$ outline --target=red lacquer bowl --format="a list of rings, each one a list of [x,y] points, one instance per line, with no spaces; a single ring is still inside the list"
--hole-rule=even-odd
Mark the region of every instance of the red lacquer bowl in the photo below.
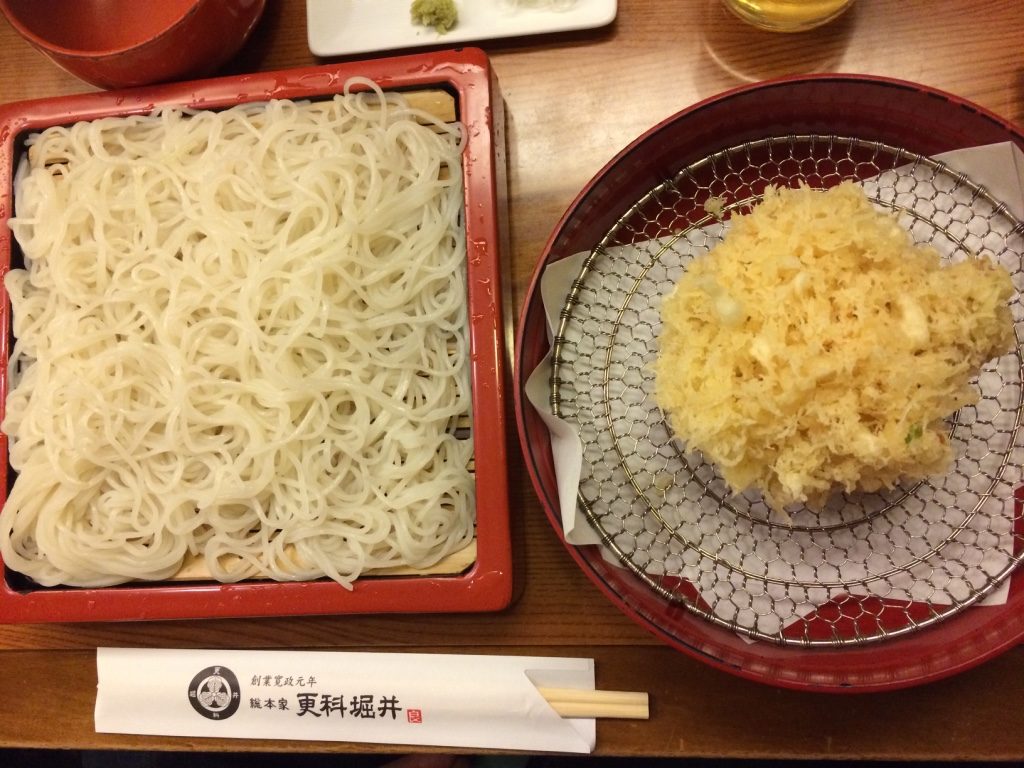
[[[930,155],[960,148],[1009,141],[1024,149],[1024,133],[988,111],[949,94],[907,82],[859,76],[821,75],[781,80],[740,88],[690,107],[660,123],[623,150],[582,190],[554,231],[534,272],[518,327],[514,392],[518,430],[530,477],[553,527],[563,540],[557,488],[548,429],[525,396],[526,381],[550,347],[540,288],[540,277],[546,265],[595,246],[635,200],[682,168],[724,148],[773,136],[800,134],[852,136]],[[926,629],[864,645],[829,648],[807,648],[749,641],[660,596],[629,570],[607,563],[596,546],[566,547],[589,578],[624,613],[670,646],[723,670],[749,679],[796,689],[839,692],[896,689],[935,680],[972,667],[1024,639],[1024,579],[1016,578],[1005,606],[976,606]]]
[[[238,51],[249,36],[264,10],[265,0],[162,0],[158,2],[140,2],[132,0],[0,0],[0,9],[14,28],[34,46],[67,71],[92,84],[108,88],[142,85],[210,74]]]

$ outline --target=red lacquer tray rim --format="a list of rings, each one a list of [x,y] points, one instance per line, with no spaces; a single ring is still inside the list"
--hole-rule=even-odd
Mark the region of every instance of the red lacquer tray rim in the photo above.
[[[1024,639],[1024,588],[1017,578],[1005,606],[972,608],[949,620],[902,638],[837,649],[808,649],[751,642],[664,600],[628,570],[607,563],[596,546],[573,546],[564,539],[556,490],[552,487],[553,470],[546,428],[525,396],[525,382],[548,346],[540,300],[540,279],[547,264],[570,255],[572,250],[558,250],[564,232],[578,228],[583,215],[593,218],[599,189],[609,176],[622,177],[624,165],[642,163],[638,158],[661,138],[673,126],[688,123],[701,113],[717,115],[727,124],[731,108],[769,94],[772,105],[788,99],[797,103],[814,89],[833,90],[837,112],[847,107],[851,90],[879,90],[871,98],[896,100],[913,95],[921,123],[929,125],[935,116],[924,111],[955,113],[966,124],[981,126],[1024,149],[1024,134],[1010,122],[969,101],[937,89],[898,79],[858,74],[817,74],[789,77],[741,86],[687,107],[649,129],[612,158],[577,195],[555,227],[542,252],[525,294],[517,329],[513,394],[517,429],[527,471],[548,520],[574,560],[598,589],[630,619],[671,647],[723,671],[748,679],[791,689],[836,693],[889,691],[940,680],[983,663]],[[958,143],[942,135],[931,154],[986,141]],[[723,148],[734,143],[723,128],[719,139]],[[873,134],[879,129],[872,124],[865,133]]]
[[[464,174],[474,439],[477,507],[477,555],[475,563],[460,575],[364,577],[350,591],[328,580],[295,583],[259,581],[234,584],[133,584],[101,589],[52,588],[21,591],[0,580],[0,623],[110,621],[376,613],[424,613],[497,611],[507,607],[513,594],[505,424],[506,332],[500,287],[505,198],[503,106],[495,74],[485,53],[474,47],[217,78],[115,91],[90,93],[0,105],[0,276],[10,268],[12,241],[6,222],[12,211],[12,179],[17,138],[26,131],[100,117],[144,113],[164,105],[212,109],[275,98],[317,98],[341,91],[348,77],[368,77],[385,89],[442,88],[456,96],[460,120],[465,125]],[[10,305],[5,291],[0,308],[0,357],[7,360],[10,328]],[[7,496],[7,439],[0,434],[0,502]],[[7,397],[6,367],[0,373],[0,403]]]

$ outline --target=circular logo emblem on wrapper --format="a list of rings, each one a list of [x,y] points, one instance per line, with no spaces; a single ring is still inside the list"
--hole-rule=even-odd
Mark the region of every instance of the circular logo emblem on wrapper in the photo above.
[[[220,720],[228,718],[237,711],[240,701],[240,691],[237,678],[231,670],[221,666],[213,666],[202,670],[192,679],[188,691],[189,701],[196,712],[209,719]]]

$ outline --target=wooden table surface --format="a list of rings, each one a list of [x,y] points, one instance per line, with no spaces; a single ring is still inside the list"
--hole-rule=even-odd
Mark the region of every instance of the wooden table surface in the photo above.
[[[516,563],[516,600],[510,609],[494,615],[329,617],[151,623],[0,626],[0,747],[370,751],[368,745],[214,740],[96,734],[93,728],[96,646],[452,650],[469,652],[588,656],[596,659],[598,687],[649,690],[653,701],[650,721],[600,721],[597,754],[752,758],[763,757],[979,760],[1024,758],[1024,646],[950,680],[894,693],[850,696],[796,693],[738,679],[659,644],[616,610],[580,572],[551,531],[514,446],[511,495]],[[584,183],[622,147],[658,121],[696,101],[742,83],[787,74],[828,71],[866,73],[914,80],[964,97],[1024,125],[1024,3],[1014,0],[861,0],[839,21],[809,33],[792,36],[756,32],[726,14],[715,0],[620,0],[617,21],[606,29],[483,43],[501,83],[509,118],[512,295],[518,312],[533,267],[554,224]],[[234,73],[307,65],[319,61],[307,50],[304,0],[272,0],[252,40],[224,71]],[[59,70],[0,21],[0,102],[86,91],[90,87]]]

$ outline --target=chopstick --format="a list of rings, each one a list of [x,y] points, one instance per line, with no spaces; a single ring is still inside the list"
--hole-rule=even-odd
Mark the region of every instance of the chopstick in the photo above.
[[[649,719],[649,700],[647,692],[637,692],[538,687],[540,693],[561,717],[592,718]]]

